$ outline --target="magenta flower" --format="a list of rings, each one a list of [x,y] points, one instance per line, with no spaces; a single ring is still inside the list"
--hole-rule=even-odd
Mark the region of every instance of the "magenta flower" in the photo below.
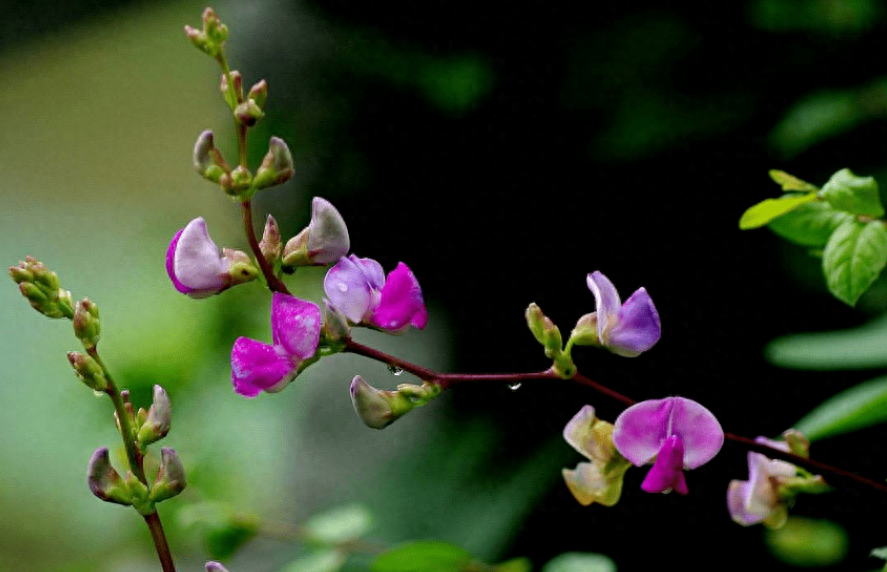
[[[408,267],[402,261],[386,278],[380,263],[368,258],[352,256],[340,258],[338,263],[329,270],[324,281],[324,290],[332,306],[344,314],[351,323],[366,325],[392,333],[401,333],[410,326],[423,329],[427,323],[427,315],[418,281]]]
[[[689,491],[682,470],[697,468],[710,460],[717,454],[724,442],[724,434],[718,421],[710,411],[697,402],[681,397],[669,397],[659,400],[647,400],[629,407],[614,421],[613,440],[618,451],[636,467],[654,462],[641,487],[647,492],[669,492],[673,490],[683,495]]]
[[[317,305],[285,294],[274,293],[272,298],[271,323],[273,344],[269,345],[246,337],[241,337],[236,340],[231,352],[232,382],[237,393],[247,397],[254,397],[262,391],[276,392],[281,390],[292,381],[303,368],[308,365],[316,353],[319,341],[321,325],[321,311]]]
[[[597,343],[618,355],[629,357],[636,357],[656,344],[661,335],[661,327],[658,312],[645,288],[638,288],[623,305],[612,282],[598,270],[587,276],[587,285],[595,296],[596,304],[596,312],[592,315],[596,321]]]
[[[234,285],[254,279],[257,271],[246,254],[238,251],[226,249],[221,253],[209,235],[203,218],[199,217],[193,220],[185,227],[177,232],[169,245],[166,255],[166,269],[171,280],[178,291],[194,298],[204,298],[220,292]]]

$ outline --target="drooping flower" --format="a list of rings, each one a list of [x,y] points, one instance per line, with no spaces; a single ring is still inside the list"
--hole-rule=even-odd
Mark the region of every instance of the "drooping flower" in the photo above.
[[[204,219],[200,217],[193,220],[185,227],[177,232],[167,249],[166,258],[166,269],[171,280],[178,291],[194,298],[203,298],[220,292],[234,285],[254,279],[258,272],[244,252],[227,249],[220,253],[219,249],[210,237]]]
[[[729,484],[727,492],[727,505],[731,518],[740,525],[749,526],[760,523],[771,528],[778,528],[786,523],[788,516],[788,510],[799,492],[817,493],[829,489],[820,475],[813,476],[789,462],[769,458],[763,454],[751,451],[747,455],[750,478],[746,481],[732,480]],[[779,450],[805,456],[810,443],[801,435],[801,448],[790,446],[797,445],[799,432],[789,430],[785,435],[787,441],[775,441],[761,437],[755,438],[757,442]]]
[[[418,329],[423,329],[427,323],[427,313],[418,282],[410,269],[402,262],[386,277],[380,263],[368,258],[352,256],[340,258],[338,263],[329,270],[324,281],[324,290],[332,306],[344,314],[351,323],[370,326],[392,333],[404,332],[411,325]]]
[[[618,355],[626,357],[636,357],[656,344],[662,334],[659,315],[647,291],[642,287],[635,291],[623,304],[612,282],[598,270],[587,276],[587,284],[594,295],[596,302],[596,311],[583,317],[577,325],[577,330],[581,327],[587,329],[592,339],[585,342],[589,345],[599,345]]]
[[[581,504],[587,506],[596,502],[605,506],[612,506],[617,503],[621,495],[624,474],[632,464],[615,449],[612,437],[613,425],[596,418],[593,406],[585,405],[570,421],[565,428],[563,434],[564,438],[573,448],[592,462],[580,462],[575,470],[563,469],[562,474],[570,491]]]
[[[697,402],[681,397],[668,397],[663,399],[643,401],[628,408],[616,419],[613,432],[613,440],[617,450],[636,467],[654,462],[641,487],[647,492],[669,492],[673,490],[683,495],[688,492],[683,470],[697,468],[712,459],[724,443],[724,433],[718,421],[710,411]]]
[[[284,249],[283,260],[284,265],[290,266],[325,265],[334,262],[347,255],[350,248],[350,241],[347,228],[342,217],[332,204],[320,197],[315,197],[312,201],[312,215],[309,225],[298,234],[287,242]]]
[[[321,311],[317,305],[285,294],[274,293],[272,298],[271,323],[273,344],[269,345],[246,337],[236,339],[231,353],[232,381],[236,392],[247,397],[254,397],[262,391],[276,392],[288,385],[316,354],[320,336],[321,322]]]

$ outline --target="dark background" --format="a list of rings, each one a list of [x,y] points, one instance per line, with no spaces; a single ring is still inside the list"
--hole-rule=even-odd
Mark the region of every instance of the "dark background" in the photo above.
[[[338,206],[347,221],[355,254],[376,258],[388,269],[402,259],[416,273],[430,305],[449,313],[459,372],[533,371],[548,366],[522,320],[525,307],[534,300],[567,336],[577,318],[595,307],[584,276],[601,269],[626,297],[639,286],[647,287],[661,315],[664,337],[652,351],[632,360],[578,347],[573,354],[581,372],[638,400],[679,394],[702,402],[718,416],[726,430],[746,436],[777,435],[823,399],[850,385],[874,376],[874,372],[812,373],[776,369],[763,359],[762,346],[781,334],[856,326],[884,309],[880,298],[865,299],[854,310],[826,294],[816,260],[764,230],[740,232],[736,224],[745,207],[779,192],[766,170],[777,167],[819,185],[841,167],[883,180],[887,107],[884,10],[879,2],[818,1],[577,3],[553,0],[520,6],[459,0],[351,2],[273,2],[259,11],[231,4],[216,7],[239,35],[231,41],[232,66],[248,70],[246,84],[263,77],[271,84],[268,116],[255,139],[276,133],[291,142],[298,163],[301,192],[286,188],[257,198],[257,211],[273,210],[283,226],[298,227],[312,195],[323,196]],[[527,519],[509,554],[542,562],[564,551],[600,551],[612,557],[623,571],[678,561],[683,569],[776,568],[761,540],[760,526],[745,530],[730,521],[724,502],[727,481],[746,478],[745,452],[729,442],[716,460],[689,475],[690,496],[651,496],[637,490],[645,471],[629,471],[622,501],[612,509],[578,506],[564,486],[551,491]],[[565,383],[548,386],[458,388],[451,402],[459,416],[494,418],[506,438],[497,463],[524,457],[553,435],[587,402],[610,422],[622,411],[618,404]],[[834,519],[849,529],[852,550],[842,569],[875,569],[867,553],[887,540],[872,520],[883,514],[886,498],[880,493],[845,485],[831,495],[801,498],[793,514]],[[0,24],[0,46],[54,31],[109,8],[112,4],[43,2],[13,7]],[[814,444],[814,456],[869,476],[883,475],[885,430],[878,428]],[[812,93],[834,104],[804,108]]]

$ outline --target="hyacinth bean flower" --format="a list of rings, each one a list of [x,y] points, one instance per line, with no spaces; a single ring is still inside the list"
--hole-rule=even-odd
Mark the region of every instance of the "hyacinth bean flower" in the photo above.
[[[347,254],[350,248],[350,241],[348,231],[343,218],[334,206],[323,198],[315,197],[312,201],[312,215],[309,225],[298,234],[287,242],[283,254],[283,264],[289,266],[325,265],[335,262]]]
[[[571,420],[564,429],[563,435],[568,444],[591,461],[579,463],[575,470],[563,469],[562,474],[569,489],[574,496],[582,505],[587,506],[596,502],[605,506],[612,506],[617,503],[621,495],[624,474],[631,465],[616,449],[612,439],[613,425],[596,418],[594,408],[587,404]]]
[[[641,487],[645,492],[675,492],[684,495],[688,492],[683,470],[696,468],[711,460],[718,452],[724,443],[724,432],[714,415],[699,403],[682,397],[669,397],[659,400],[649,400],[638,403],[624,410],[614,423],[613,440],[618,451],[636,467],[654,462]]]
[[[418,281],[410,270],[402,261],[386,278],[380,263],[368,258],[352,256],[340,258],[338,263],[330,269],[324,280],[324,290],[332,306],[341,312],[351,323],[369,326],[391,333],[401,333],[411,325],[420,330],[427,325],[427,313]]]
[[[210,237],[204,219],[200,217],[193,220],[185,227],[177,232],[167,249],[166,258],[166,270],[176,289],[180,292],[194,298],[204,298],[218,293],[234,285],[254,279],[258,271],[252,264],[248,256],[243,252],[227,249],[220,253],[219,249]]]
[[[599,345],[618,355],[626,357],[636,357],[656,344],[662,334],[659,315],[650,297],[645,288],[639,288],[623,304],[612,282],[598,270],[587,276],[587,284],[594,295],[596,302],[596,312],[587,316],[587,324],[596,338],[591,345]]]
[[[317,305],[285,294],[274,293],[272,298],[271,323],[273,344],[269,345],[246,337],[241,337],[236,340],[231,352],[232,382],[236,392],[246,397],[256,397],[261,391],[272,392],[280,391],[293,380],[302,369],[311,363],[319,343],[321,324],[321,311]]]

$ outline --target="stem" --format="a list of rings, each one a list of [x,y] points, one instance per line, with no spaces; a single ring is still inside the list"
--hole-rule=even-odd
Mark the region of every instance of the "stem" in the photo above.
[[[442,389],[447,389],[457,383],[488,381],[514,383],[520,383],[524,381],[562,379],[551,370],[540,372],[505,374],[479,374],[441,373],[425,368],[356,342],[349,338],[345,343],[344,351],[358,354],[406,371],[425,381],[438,384]],[[763,454],[769,458],[783,460],[818,474],[826,473],[845,481],[851,481],[887,493],[887,484],[879,482],[813,459],[796,455],[759,443],[752,439],[730,433],[725,433],[725,440],[740,444],[747,449]],[[588,387],[627,406],[635,405],[636,401],[594,381],[577,372],[571,380]]]
[[[120,431],[131,470],[139,481],[148,486],[147,480],[143,466],[143,455],[135,439],[135,433],[132,419],[124,401],[122,394],[113,380],[108,369],[99,356],[96,347],[87,348],[87,353],[99,364],[103,371],[107,384],[105,391],[112,400],[120,427]],[[163,572],[177,572],[172,557],[157,510],[152,513],[143,517],[150,531]]]
[[[252,219],[252,214],[251,201],[247,200],[241,203],[241,207],[243,224],[247,239],[254,256],[255,256],[269,289],[273,292],[279,292],[285,294],[290,294],[286,286],[275,274],[271,266],[262,253],[256,235]]]

